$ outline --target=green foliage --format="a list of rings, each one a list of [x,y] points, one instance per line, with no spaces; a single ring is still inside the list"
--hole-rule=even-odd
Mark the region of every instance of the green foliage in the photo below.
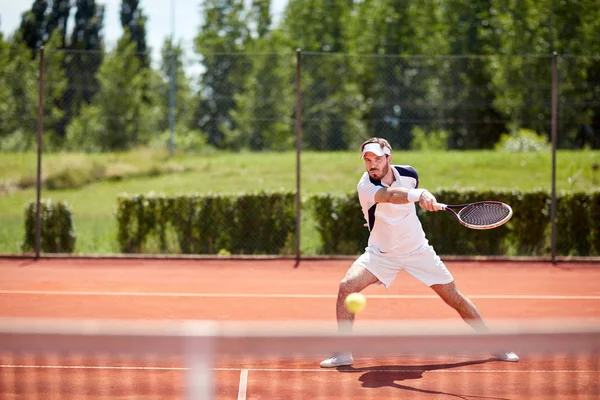
[[[513,209],[514,215],[509,224],[510,230],[510,235],[509,239],[514,252],[520,255],[537,255],[548,254],[550,249],[550,218],[551,198],[548,191],[538,189],[531,191],[512,191],[504,196],[504,201],[511,205]]]
[[[200,92],[204,96],[199,98],[195,121],[199,121],[197,127],[208,135],[208,143],[214,146],[222,148],[226,146],[225,135],[223,128],[232,123],[229,113],[234,107],[234,96],[243,91],[243,86],[249,66],[248,55],[243,53],[249,38],[249,29],[244,20],[244,0],[204,0],[201,6],[203,17],[203,23],[199,33],[195,40],[195,52],[203,58],[204,70],[200,78]]]
[[[270,39],[254,42],[253,50],[256,54],[251,57],[252,67],[247,76],[243,91],[235,96],[236,107],[230,114],[234,122],[233,129],[224,128],[226,139],[232,149],[275,150],[288,150],[294,147],[293,121],[292,117],[295,101],[294,87],[290,82],[295,73],[295,55],[284,48],[284,38],[276,31]]]
[[[545,191],[539,190],[528,192],[508,191],[441,190],[434,192],[437,198],[449,204],[461,204],[492,199],[505,202],[512,206],[514,214],[509,223],[494,229],[481,231],[468,229],[459,224],[450,214],[443,212],[433,213],[424,211],[416,205],[418,214],[427,237],[439,254],[472,255],[540,255],[548,253],[550,244],[550,195]],[[357,254],[367,245],[368,233],[356,193],[347,196],[315,195],[310,198],[322,245],[321,254]],[[557,254],[583,256],[598,255],[599,236],[600,194],[596,192],[563,194],[558,199],[557,232]]]
[[[591,254],[600,255],[600,191],[597,190],[590,193],[589,210],[590,235],[591,245]]]
[[[412,136],[411,149],[416,150],[444,150],[448,148],[448,140],[450,136],[450,132],[443,130],[434,130],[427,132],[422,127],[415,126],[412,131]]]
[[[152,195],[119,196],[117,209],[118,239],[121,250],[126,253],[152,252],[150,242],[154,240],[160,252],[169,252],[189,254],[276,254],[288,254],[292,252],[292,241],[295,230],[295,196],[293,192],[258,193],[234,196],[216,195],[182,195],[171,197]]]
[[[67,42],[66,38],[67,34],[67,28],[71,6],[70,4],[70,0],[53,0],[51,10],[47,17],[46,31],[49,37],[55,32],[59,35],[60,41],[59,48],[63,49],[67,47]]]
[[[161,61],[159,73],[154,76],[154,81],[150,83],[155,86],[155,90],[158,95],[158,106],[160,115],[158,122],[159,131],[164,131],[170,128],[171,106],[171,75],[174,74],[175,81],[174,90],[174,118],[178,132],[182,129],[186,130],[191,129],[194,109],[194,103],[190,80],[185,71],[185,55],[181,43],[173,43],[167,38],[164,42],[161,51]]]
[[[250,22],[254,22],[256,26],[256,36],[261,39],[267,36],[270,31],[272,21],[272,17],[270,11],[271,4],[271,0],[252,0],[252,3],[250,13]]]
[[[48,176],[45,181],[45,186],[50,190],[71,189],[75,189],[105,177],[106,171],[105,166],[97,162],[93,162],[90,164],[76,166],[71,166]]]
[[[147,54],[146,33],[146,22],[147,18],[139,5],[140,0],[122,0],[121,4],[120,17],[121,24],[124,30],[128,32],[132,41],[136,43],[135,51],[139,56],[141,63],[141,67],[145,68],[149,67],[149,58]]]
[[[105,6],[97,3],[96,0],[76,0],[73,6],[75,9],[73,26],[68,47],[69,51],[65,53],[65,62],[68,80],[67,90],[64,96],[64,108],[66,112],[64,124],[64,130],[68,136],[69,126],[75,118],[81,116],[84,106],[89,106],[99,90],[99,84],[97,74],[105,55],[102,37],[102,31],[104,24]],[[67,148],[69,148],[69,141],[67,140]],[[89,116],[83,116],[84,120]]]
[[[449,149],[475,149],[492,148],[505,128],[505,124],[493,103],[496,96],[490,84],[492,78],[487,67],[491,60],[487,57],[464,57],[464,56],[493,54],[498,51],[499,43],[493,34],[495,26],[489,23],[491,16],[498,11],[491,8],[489,0],[474,0],[469,2],[457,1],[445,1],[440,24],[435,33],[442,33],[443,39],[437,38],[443,43],[447,43],[448,49],[446,53],[459,56],[439,63],[436,73],[441,77],[434,97],[439,103],[438,119],[452,122],[445,126],[451,133]]]
[[[35,131],[33,130],[26,132],[22,129],[17,129],[16,131],[12,132],[12,134],[4,136],[5,137],[0,136],[0,151],[7,152],[24,152],[36,149],[35,148],[34,144],[35,138]]]
[[[353,60],[359,67],[360,74],[358,78],[351,78],[360,83],[362,98],[366,100],[361,104],[363,119],[368,121],[366,136],[386,137],[394,149],[410,149],[411,130],[417,124],[428,125],[427,120],[437,118],[432,112],[446,108],[449,101],[438,95],[442,77],[447,74],[448,62],[420,57],[424,54],[448,54],[447,37],[444,33],[440,21],[442,7],[439,2],[428,2],[422,3],[387,0],[368,0],[356,4],[351,25],[354,29],[351,35],[358,53],[364,55]]]
[[[48,7],[48,0],[34,0],[30,11],[28,11],[22,14],[22,18],[18,33],[22,40],[32,51],[36,51],[44,44],[45,28],[45,14]]]
[[[62,48],[63,44],[60,30],[56,29],[51,35],[44,48],[44,96],[43,121],[44,135],[49,137],[52,143],[52,148],[60,148],[65,134],[65,101],[64,97],[67,91],[68,80],[65,68],[65,53]]]
[[[82,169],[91,174],[95,162],[104,168],[106,173],[100,180],[79,189],[53,190],[52,197],[66,200],[72,205],[77,226],[77,251],[89,254],[119,253],[115,213],[115,199],[123,192],[143,193],[150,187],[171,197],[184,190],[201,194],[241,192],[291,190],[295,188],[295,152],[253,153],[203,152],[202,156],[177,153],[170,158],[165,150],[146,150],[122,153],[49,153],[44,155],[42,171],[47,180],[70,170]],[[442,187],[451,192],[452,188],[471,187],[475,190],[488,191],[490,187],[497,188],[514,208],[515,215],[508,225],[509,230],[504,247],[509,255],[550,255],[549,203],[551,154],[547,152],[533,153],[504,153],[492,151],[451,151],[425,152],[411,151],[394,153],[398,162],[415,166],[421,177],[421,185],[430,189],[444,202],[437,187]],[[335,244],[340,233],[345,254],[355,254],[365,246],[367,233],[356,197],[348,196],[348,208],[355,216],[344,218],[355,221],[330,230],[332,243],[324,244],[318,230],[322,223],[314,218],[309,196],[321,193],[343,197],[355,190],[356,180],[363,168],[355,152],[306,152],[302,153],[302,191],[307,198],[302,207],[302,253],[308,255],[324,253],[323,246],[335,247],[331,254],[342,254],[341,246]],[[15,252],[15,240],[22,241],[23,229],[22,205],[34,198],[36,153],[0,153],[0,192],[0,220],[5,231],[0,238],[0,252]],[[590,203],[590,255],[598,255],[599,243],[598,171],[595,177],[593,167],[599,156],[599,151],[561,151],[557,155],[559,166],[556,184],[559,191],[596,193]],[[173,253],[180,253],[179,239],[170,226],[165,235],[166,247]],[[145,244],[145,252],[158,252],[160,247],[157,235],[150,235]],[[444,213],[424,215],[442,220],[446,226],[456,223]],[[567,181],[573,172],[583,170],[572,185]],[[347,238],[346,229],[355,230],[358,240]],[[452,251],[466,251],[459,236],[460,246],[449,246]]]
[[[107,56],[101,66],[97,76],[100,88],[91,105],[83,107],[81,115],[73,120],[67,130],[67,142],[70,148],[107,151],[128,149],[135,146],[149,142],[155,126],[155,117],[152,106],[146,100],[149,70],[141,68],[140,60],[135,52],[136,44],[131,42],[127,33],[119,41],[117,48]]]
[[[66,130],[65,148],[72,151],[101,151],[103,148],[98,138],[102,138],[103,134],[103,126],[101,123],[101,112],[98,106],[92,105],[82,105],[80,114],[75,118],[72,119]]]
[[[510,152],[528,152],[545,151],[550,149],[550,145],[546,137],[528,129],[519,129],[515,132],[502,134],[499,141],[495,146],[496,150],[500,150]]]
[[[362,117],[365,99],[360,89],[360,65],[352,55],[334,53],[349,53],[352,49],[351,31],[352,23],[352,7],[350,2],[343,0],[326,1],[322,0],[295,0],[289,2],[286,12],[285,21],[291,42],[305,52],[302,58],[303,145],[310,150],[339,150],[358,147],[366,135],[366,125]],[[322,52],[327,54],[315,54],[310,52]]]
[[[37,77],[38,63],[32,61],[32,53],[24,44],[18,41],[7,43],[0,42],[0,96],[0,136],[4,138],[20,130],[22,137],[14,142],[19,142],[23,150],[32,149],[36,141],[35,134],[37,126],[37,114],[38,86]]]
[[[210,149],[207,143],[206,137],[200,131],[187,129],[183,124],[178,124],[175,129],[173,136],[174,147],[178,151],[186,153],[200,153]],[[150,143],[151,148],[164,149],[168,148],[168,145],[171,140],[171,134],[170,130],[166,130],[158,136],[152,139]]]
[[[358,199],[357,193],[346,195],[319,194],[311,196],[309,200],[308,205],[317,221],[317,230],[320,236],[322,245],[320,252],[322,254],[360,254],[366,246],[369,234],[368,228],[364,226],[365,222]]]
[[[74,228],[71,208],[68,203],[61,201],[55,202],[50,199],[41,201],[40,219],[41,225],[41,232],[40,251],[48,253],[72,253],[75,247],[76,241],[76,234]],[[22,250],[26,252],[35,250],[36,236],[36,202],[31,202],[27,204],[25,211],[25,239],[22,245]]]
[[[70,47],[74,49],[85,50],[98,50],[102,49],[102,30],[104,23],[105,6],[97,3],[96,0],[76,0],[74,5],[76,9],[73,29],[70,43]],[[91,73],[95,74],[95,68],[92,68]]]
[[[598,254],[598,229],[600,225],[597,218],[600,214],[600,196],[598,191],[590,193],[564,193],[558,198],[557,209],[556,244],[557,252],[560,254],[582,256],[594,255]]]
[[[21,26],[9,40],[0,39],[0,136],[21,135],[3,148],[31,148],[34,139],[21,140],[36,129],[37,67],[35,51],[42,43],[47,50],[44,129],[51,132],[53,147],[60,148],[67,132],[87,149],[127,148],[169,128],[169,81],[172,47],[176,55],[176,123],[205,132],[209,144],[224,149],[286,150],[293,143],[294,73],[294,50],[302,49],[303,146],[315,150],[343,150],[353,148],[368,136],[385,136],[396,149],[410,149],[413,129],[449,133],[448,149],[492,149],[502,133],[523,128],[542,133],[549,131],[553,52],[557,51],[559,118],[558,145],[563,148],[600,147],[600,108],[595,100],[600,97],[600,42],[597,38],[600,25],[600,3],[596,0],[563,1],[447,0],[420,3],[394,0],[288,0],[283,17],[274,28],[268,0],[205,0],[201,2],[202,23],[195,41],[195,51],[201,60],[199,82],[192,83],[184,74],[185,55],[179,44],[165,42],[162,66],[151,69],[146,39],[146,16],[139,0],[121,0],[120,18],[138,65],[111,60],[100,75],[99,70],[107,53],[102,40],[105,10],[98,0],[35,0],[23,15]],[[122,42],[117,58],[129,60]],[[149,121],[153,131],[147,132],[139,123]],[[118,86],[124,98],[108,93]],[[114,133],[130,117],[125,131]],[[74,26],[66,41],[68,20]],[[74,148],[72,139],[65,148]],[[137,69],[141,76],[131,78]]]

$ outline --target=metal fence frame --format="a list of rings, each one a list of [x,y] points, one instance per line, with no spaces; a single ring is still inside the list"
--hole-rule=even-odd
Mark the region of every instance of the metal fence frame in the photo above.
[[[295,121],[296,179],[296,232],[295,249],[296,267],[302,258],[301,249],[300,226],[301,216],[301,186],[302,120],[302,49],[296,49],[296,73],[295,80],[296,100]],[[551,202],[551,263],[556,265],[556,153],[558,130],[557,124],[558,104],[558,54],[553,52],[550,67],[552,77],[551,114],[552,163]],[[35,259],[40,258],[41,217],[40,213],[41,203],[42,145],[42,137],[44,129],[43,123],[44,115],[43,107],[44,101],[43,95],[44,81],[44,49],[42,46],[39,50],[40,55],[39,68],[39,77],[37,147],[36,215],[36,230]],[[174,88],[174,74],[170,74],[171,87]],[[170,106],[174,108],[174,102],[170,101]],[[170,97],[174,97],[171,92]]]

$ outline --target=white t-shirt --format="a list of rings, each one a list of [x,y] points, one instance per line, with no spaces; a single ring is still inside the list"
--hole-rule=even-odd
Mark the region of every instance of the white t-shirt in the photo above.
[[[416,207],[414,203],[401,204],[385,203],[375,203],[374,196],[377,191],[386,186],[380,181],[373,180],[366,171],[357,185],[359,199],[365,219],[370,231],[368,245],[371,250],[383,253],[401,254],[408,253],[417,249],[427,242],[422,226],[416,212]],[[395,178],[390,187],[418,188],[418,174],[412,166],[391,165]]]

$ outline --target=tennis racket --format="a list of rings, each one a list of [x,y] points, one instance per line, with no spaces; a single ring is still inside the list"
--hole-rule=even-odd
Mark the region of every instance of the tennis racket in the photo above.
[[[482,201],[467,204],[455,205],[449,205],[438,203],[439,209],[450,212],[461,224],[470,229],[485,230],[498,227],[509,221],[513,214],[512,208],[507,204],[496,201]]]

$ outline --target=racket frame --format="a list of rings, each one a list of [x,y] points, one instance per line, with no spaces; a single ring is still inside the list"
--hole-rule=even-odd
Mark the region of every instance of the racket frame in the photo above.
[[[510,220],[513,214],[512,208],[507,204],[502,202],[496,201],[480,201],[478,202],[468,203],[464,204],[452,205],[447,205],[439,202],[439,205],[441,209],[449,212],[457,219],[459,223],[468,228],[478,230],[487,230],[495,228],[500,226],[504,224]],[[508,209],[509,212],[507,216],[501,220],[493,224],[485,225],[476,225],[470,224],[464,221],[460,217],[460,212],[465,208],[469,206],[480,204],[485,204],[497,204]],[[452,209],[454,208],[459,208],[458,212]]]

